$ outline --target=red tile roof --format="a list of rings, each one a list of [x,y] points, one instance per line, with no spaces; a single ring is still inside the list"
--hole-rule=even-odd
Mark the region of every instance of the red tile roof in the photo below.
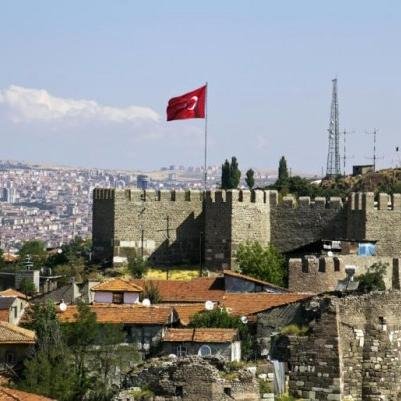
[[[232,270],[224,270],[223,272],[224,276],[228,276],[238,278],[243,280],[248,281],[264,286],[270,287],[275,289],[280,290],[283,292],[290,292],[290,290],[276,285],[262,280],[257,279],[253,277],[236,272]]]
[[[200,312],[205,311],[205,307],[204,303],[195,303],[193,304],[172,304],[172,305],[177,313],[178,317],[178,319],[181,325],[186,326],[189,324],[192,318],[195,314]]]
[[[227,293],[220,299],[220,305],[228,309],[229,312],[236,316],[247,316],[256,314],[266,310],[296,302],[306,299],[311,298],[314,294],[296,293],[285,293],[281,294],[275,293],[259,292],[261,293]]]
[[[133,282],[135,281],[118,278],[115,278],[108,280],[98,284],[91,288],[91,291],[98,291],[115,292],[113,291],[120,292],[142,292],[144,289]]]
[[[136,284],[144,288],[146,283],[152,282],[158,289],[163,302],[178,303],[196,303],[205,302],[206,300],[217,301],[224,295],[224,277],[203,277],[190,280],[131,280]]]
[[[172,313],[174,312],[172,307],[168,305],[154,305],[147,307],[139,305],[127,305],[105,304],[97,304],[93,305],[90,305],[91,310],[96,313],[98,323],[125,324],[152,325],[162,325],[169,324],[171,321]],[[70,305],[65,312],[58,311],[57,314],[59,321],[63,323],[71,322],[75,322],[78,314],[77,307],[74,305]]]
[[[3,297],[15,297],[27,300],[27,296],[24,294],[14,289],[10,288],[6,290],[0,292],[0,296]]]
[[[0,344],[34,344],[36,341],[36,337],[35,332],[30,330],[24,329],[13,324],[4,321],[0,321]]]
[[[34,394],[23,391],[0,386],[0,400],[3,401],[57,401],[46,397]]]
[[[166,330],[163,341],[168,342],[182,342],[223,343],[232,342],[237,339],[238,331],[235,329],[207,328],[176,329],[171,329]]]

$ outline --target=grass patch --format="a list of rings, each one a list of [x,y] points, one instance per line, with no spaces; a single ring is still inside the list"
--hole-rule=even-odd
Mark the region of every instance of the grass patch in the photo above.
[[[144,277],[147,279],[155,279],[160,280],[167,279],[167,272],[169,280],[190,280],[199,277],[199,267],[190,268],[186,267],[187,268],[180,268],[174,267],[169,269],[165,268],[150,268]]]
[[[301,326],[294,324],[289,324],[291,325],[284,326],[281,330],[281,334],[284,335],[304,336],[308,335],[309,331],[309,327],[307,326]]]
[[[146,387],[143,388],[139,390],[131,391],[129,393],[130,397],[131,395],[135,400],[142,401],[149,401],[153,399],[154,395],[153,391]]]

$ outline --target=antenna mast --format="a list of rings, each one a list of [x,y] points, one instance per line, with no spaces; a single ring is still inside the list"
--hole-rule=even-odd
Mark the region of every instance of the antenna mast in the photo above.
[[[332,80],[333,85],[331,107],[330,120],[328,132],[329,134],[329,143],[327,161],[326,176],[331,177],[336,176],[341,174],[340,157],[340,143],[339,120],[339,110],[338,106],[337,85],[337,78]]]

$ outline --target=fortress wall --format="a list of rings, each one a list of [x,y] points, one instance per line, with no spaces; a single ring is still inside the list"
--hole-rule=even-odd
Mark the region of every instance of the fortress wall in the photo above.
[[[114,256],[125,257],[134,250],[140,254],[143,246],[144,255],[149,257],[153,263],[198,263],[200,258],[200,233],[203,227],[202,194],[198,191],[152,191],[130,190],[114,190],[114,233],[113,238]],[[109,231],[106,226],[103,231]],[[94,203],[99,203],[97,198]]]
[[[401,291],[390,291],[386,292],[375,292],[360,296],[346,296],[339,298],[332,296],[316,297],[304,303],[305,313],[309,315],[310,332],[305,336],[288,336],[281,339],[282,344],[286,346],[287,352],[286,359],[289,363],[289,393],[297,398],[309,400],[336,400],[373,401],[382,400],[395,401],[401,398],[401,366],[399,360],[401,352],[401,312],[399,307],[401,300]]]
[[[231,260],[232,207],[230,200],[230,194],[227,202],[227,191],[206,191],[205,210],[205,264],[208,269],[223,269],[229,267]]]
[[[97,260],[107,259],[112,260],[113,254],[114,221],[114,195],[115,193],[114,189],[106,189],[96,188],[93,192],[93,217],[92,232],[94,256]]]
[[[342,366],[343,397],[351,396],[355,401],[371,401],[380,399],[395,400],[401,399],[401,366],[399,362],[399,356],[401,352],[401,314],[399,306],[401,301],[401,295],[398,290],[384,293],[373,293],[360,297],[346,297],[338,301],[340,351]]]
[[[348,214],[347,235],[348,239],[365,239],[378,241],[377,246],[377,255],[401,257],[401,237],[400,233],[401,221],[401,194],[395,194],[391,196],[383,193],[379,194],[377,202],[375,202],[373,193],[353,193],[350,198]]]
[[[344,255],[339,255],[334,257],[322,256],[319,258],[315,257],[305,258],[295,258],[289,260],[289,290],[297,292],[311,292],[318,293],[334,291],[338,283],[338,280],[342,280],[346,278],[345,269],[347,265],[352,265],[356,267],[355,276],[365,273],[369,267],[375,263],[380,262],[388,265],[387,273],[384,278],[385,284],[387,289],[396,288],[400,288],[399,277],[399,273],[400,259],[390,257],[370,256]]]
[[[271,204],[271,243],[279,248],[280,251],[286,252],[321,239],[329,239],[344,238],[346,235],[346,210],[343,206],[341,199],[336,197],[331,197],[328,201],[324,198],[318,197],[313,200],[308,197],[301,197],[297,200],[291,196],[286,196],[280,201]]]
[[[206,257],[206,266],[212,269],[220,269],[234,266],[235,262],[235,253],[239,244],[248,241],[258,241],[264,244],[268,244],[270,239],[269,193],[261,190],[250,191],[245,190],[230,190],[226,191],[207,192],[205,207]]]

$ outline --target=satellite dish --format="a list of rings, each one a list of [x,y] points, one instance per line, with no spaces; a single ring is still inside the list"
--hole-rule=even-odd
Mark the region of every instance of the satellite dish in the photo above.
[[[145,298],[144,300],[143,298],[142,305],[146,307],[150,307],[151,305],[151,301],[147,298]]]
[[[247,324],[248,322],[248,318],[245,316],[241,316],[241,318],[240,319],[243,324]]]
[[[167,356],[171,359],[176,359],[177,357],[178,356],[174,354],[170,354]]]
[[[62,300],[60,304],[59,303],[59,308],[61,312],[65,312],[67,309],[67,304]]]
[[[332,251],[328,251],[327,254],[329,257],[333,257],[333,252]]]
[[[207,311],[210,311],[214,309],[214,303],[212,301],[208,300],[209,301],[206,301],[204,306]]]

